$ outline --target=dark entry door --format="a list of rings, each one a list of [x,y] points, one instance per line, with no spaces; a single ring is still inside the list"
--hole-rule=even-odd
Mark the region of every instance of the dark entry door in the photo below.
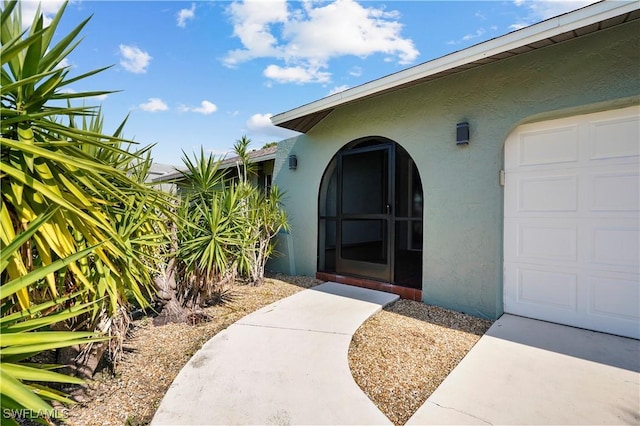
[[[388,282],[393,281],[393,240],[394,236],[393,203],[394,154],[393,145],[387,144],[343,151],[338,158],[338,215],[336,271],[341,274],[364,276]]]

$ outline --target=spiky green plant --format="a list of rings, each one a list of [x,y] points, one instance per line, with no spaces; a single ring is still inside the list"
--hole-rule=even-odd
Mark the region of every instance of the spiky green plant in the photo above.
[[[65,258],[56,260],[48,265],[37,268],[19,278],[4,283],[0,288],[0,306],[3,313],[0,323],[0,403],[3,422],[16,424],[14,417],[31,418],[36,420],[45,417],[57,418],[59,413],[45,400],[52,400],[64,403],[71,403],[64,393],[51,388],[47,383],[82,384],[82,380],[52,371],[60,366],[27,362],[29,358],[41,352],[69,346],[85,344],[105,339],[92,332],[69,332],[51,331],[51,326],[87,313],[91,310],[91,303],[83,304],[79,293],[75,293],[56,299],[18,310],[13,309],[13,296],[24,289],[38,285],[49,274],[58,272],[72,263],[89,255],[97,247],[90,247]],[[43,225],[55,214],[54,210],[44,214],[35,220],[0,251],[0,272],[4,272],[13,259],[20,256],[20,250],[36,232]]]
[[[243,182],[247,182],[249,176],[257,174],[255,164],[250,161],[250,155],[249,146],[251,143],[251,139],[244,135],[236,141],[233,147],[233,151],[236,155],[239,161],[236,165],[239,180]]]
[[[282,205],[282,195],[277,186],[273,185],[268,195],[262,191],[248,179],[249,175],[255,174],[255,164],[251,162],[249,151],[251,140],[244,136],[234,144],[234,152],[239,160],[239,166],[238,180],[235,184],[236,190],[243,201],[236,213],[242,223],[238,237],[238,248],[236,252],[236,262],[238,275],[253,285],[261,285],[264,281],[264,274],[266,262],[273,251],[273,239],[281,229],[288,229],[287,217]],[[244,173],[240,174],[240,168]]]
[[[200,155],[192,160],[186,155],[182,158],[187,170],[182,172],[184,193],[178,209],[176,265],[179,299],[184,303],[191,306],[197,306],[206,302],[226,282],[233,280],[238,241],[237,237],[242,226],[238,212],[240,200],[236,191],[226,184],[223,173],[219,169],[220,160],[216,160],[212,155],[207,156],[202,149]]]
[[[151,282],[153,270],[159,260],[156,248],[168,241],[165,227],[167,195],[142,183],[141,170],[147,168],[150,161],[147,148],[132,152],[133,143],[121,137],[122,126],[112,135],[103,134],[99,107],[72,106],[71,101],[113,92],[101,91],[73,93],[66,88],[108,68],[101,68],[71,78],[69,66],[62,66],[64,60],[79,43],[78,36],[89,20],[83,21],[68,34],[54,37],[66,6],[62,7],[46,27],[42,13],[38,10],[29,29],[23,32],[19,3],[5,1],[1,16],[1,60],[0,187],[2,203],[0,210],[0,240],[6,245],[31,223],[55,207],[54,212],[20,248],[20,256],[12,256],[1,276],[3,285],[94,246],[92,254],[69,263],[64,273],[47,273],[43,282],[22,288],[12,295],[7,314],[24,310],[31,306],[77,293],[93,309],[75,321],[66,321],[72,329],[94,330],[104,317],[119,315],[129,296],[145,307],[153,293]]]
[[[277,187],[273,187],[269,195],[265,194],[241,172],[238,180],[225,180],[219,165],[221,161],[205,155],[202,149],[200,156],[190,160],[186,155],[183,159],[186,169],[183,174],[183,196],[178,210],[176,264],[179,299],[189,306],[198,306],[204,303],[225,285],[239,277],[248,282],[257,285],[263,283],[265,264],[273,249],[272,240],[279,230],[288,226],[286,216],[281,204],[281,194]],[[235,145],[242,170],[249,170],[248,139],[243,138]]]
[[[239,273],[245,276],[252,285],[263,285],[266,263],[273,252],[273,239],[282,229],[289,230],[286,213],[282,205],[282,193],[277,186],[272,186],[268,195],[252,185],[246,196],[247,204],[243,213],[246,217],[242,240],[242,248],[239,253],[238,265]]]

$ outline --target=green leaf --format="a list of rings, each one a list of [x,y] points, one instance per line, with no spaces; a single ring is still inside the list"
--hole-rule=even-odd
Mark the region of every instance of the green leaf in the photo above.
[[[7,346],[25,346],[37,344],[45,344],[61,342],[77,339],[94,337],[97,335],[92,332],[76,332],[54,331],[42,331],[35,333],[11,333],[4,335],[1,345],[4,347]]]
[[[8,397],[20,406],[25,408],[34,412],[49,412],[53,411],[53,408],[8,372],[4,368],[4,363],[0,363],[0,395],[2,395],[3,405],[5,397]]]
[[[10,18],[17,3],[16,1],[9,1],[4,3],[4,10],[2,10],[2,12],[0,16],[0,21],[3,26],[4,26],[6,21]]]
[[[50,382],[76,384],[82,384],[85,382],[78,378],[51,371],[18,364],[8,363],[2,363],[2,369],[15,378],[22,381],[31,381]]]
[[[30,223],[28,228],[17,236],[14,240],[0,251],[0,272],[4,271],[6,268],[12,255],[27,241],[31,238],[34,233],[56,213],[57,208],[54,208],[39,217]]]
[[[51,272],[54,272],[87,255],[102,244],[101,243],[78,252],[66,258],[58,260],[44,267],[35,270],[21,277],[4,284],[0,288],[0,299],[3,299],[36,282],[42,279]]]

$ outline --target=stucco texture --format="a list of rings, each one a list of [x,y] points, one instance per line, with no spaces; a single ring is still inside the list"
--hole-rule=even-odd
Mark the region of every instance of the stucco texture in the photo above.
[[[427,83],[338,108],[306,134],[282,142],[279,147],[274,172],[275,183],[287,192],[285,201],[291,225],[291,233],[283,237],[292,239],[295,273],[315,275],[317,259],[318,188],[325,168],[333,156],[348,142],[366,136],[383,136],[396,142],[406,149],[416,162],[422,181],[424,193],[423,268],[423,301],[486,318],[498,318],[502,313],[503,190],[499,182],[499,173],[503,166],[503,146],[508,134],[521,123],[637,103],[640,92],[640,25],[637,21]],[[470,122],[470,145],[458,147],[455,142],[456,122]],[[298,170],[289,170],[286,162],[290,153],[298,157]],[[281,259],[279,265],[289,265],[289,259]]]

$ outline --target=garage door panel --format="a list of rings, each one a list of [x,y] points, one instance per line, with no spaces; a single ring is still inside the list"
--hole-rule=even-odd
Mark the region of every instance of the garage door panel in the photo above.
[[[640,290],[636,275],[613,274],[609,277],[575,272],[533,265],[521,268],[505,268],[505,279],[518,284],[505,289],[505,312],[513,313],[514,309],[520,315],[568,325],[637,338],[640,334]]]
[[[543,176],[519,177],[517,180],[518,187],[517,212],[576,212],[578,207],[577,201],[578,183],[576,175],[552,176],[541,175]]]
[[[640,339],[640,135],[640,106],[567,118],[522,126],[512,133],[505,144],[504,259],[504,305],[506,312]]]
[[[580,241],[576,224],[571,219],[556,219],[551,225],[548,220],[535,217],[519,220],[505,219],[505,233],[515,237],[505,241],[505,261],[537,264],[543,261],[550,264],[556,263],[562,265],[568,263],[576,263],[578,259]]]
[[[618,270],[622,272],[633,272],[638,273],[640,266],[640,231],[637,225],[637,221],[632,220],[628,220],[621,223],[596,224],[590,227],[590,232],[591,242],[586,247],[590,247],[588,263],[594,268],[605,269],[614,271]]]
[[[577,261],[577,228],[574,226],[549,226],[529,224],[518,224],[518,253],[517,257],[523,260],[535,260],[539,259],[558,260],[573,262]]]
[[[517,279],[518,281],[516,299],[519,303],[537,304],[544,308],[557,308],[574,311],[577,309],[577,290],[578,278],[575,273],[568,273],[565,271],[556,271],[539,269],[517,268]]]
[[[520,136],[517,147],[518,153],[517,166],[536,166],[552,164],[578,162],[578,128],[574,125],[555,128],[551,128],[538,131],[523,132]]]
[[[563,269],[538,265],[515,266],[512,265],[505,267],[505,280],[510,281],[512,285],[505,286],[504,305],[505,312],[536,318],[548,321],[560,322],[567,324],[578,316],[579,307],[584,304],[585,295],[580,293],[579,277],[576,271],[567,271]]]
[[[589,312],[590,314],[613,319],[619,319],[629,321],[640,321],[640,286],[633,276],[622,277],[618,276],[591,276],[588,277],[589,283]]]
[[[589,126],[590,143],[589,144],[591,159],[605,159],[614,158],[637,157],[640,153],[640,119],[637,115],[613,119],[592,121]]]
[[[640,204],[640,173],[636,170],[627,171],[612,173],[594,173],[588,175],[588,188],[590,188],[589,206],[589,210],[599,212],[638,212]]]
[[[640,228],[636,219],[554,219],[551,224],[548,218],[534,218],[505,219],[505,235],[510,236],[505,242],[504,262],[529,263],[538,264],[542,262],[548,265],[578,267],[593,271],[606,271],[636,274],[640,272]]]

